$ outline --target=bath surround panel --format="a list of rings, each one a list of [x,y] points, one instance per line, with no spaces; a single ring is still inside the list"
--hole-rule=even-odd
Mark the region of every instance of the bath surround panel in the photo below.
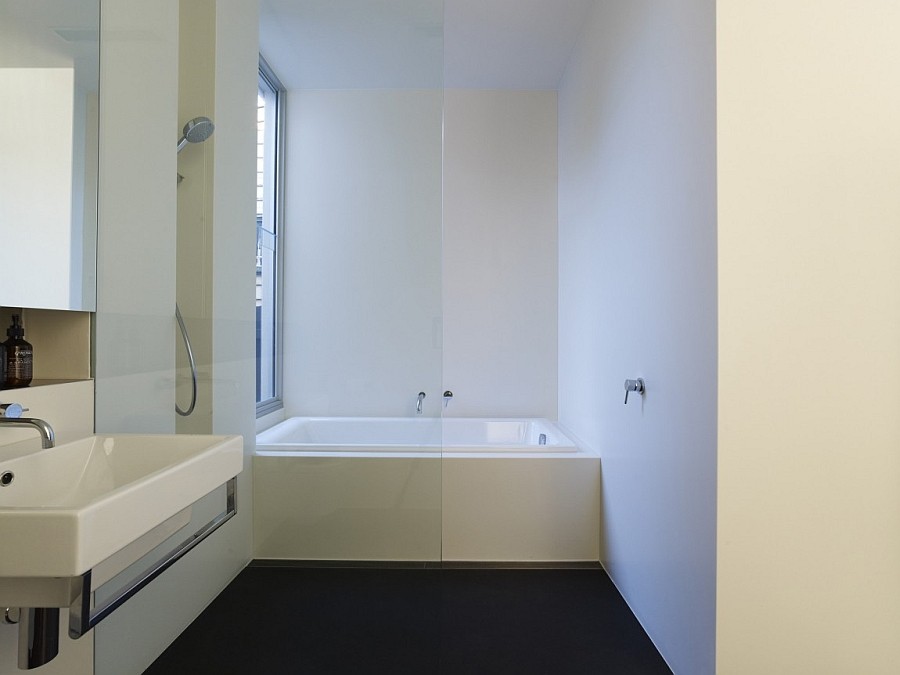
[[[579,449],[556,424],[544,419],[292,418],[259,435],[254,460],[254,518],[256,558],[307,560],[567,562],[599,560],[599,457]]]

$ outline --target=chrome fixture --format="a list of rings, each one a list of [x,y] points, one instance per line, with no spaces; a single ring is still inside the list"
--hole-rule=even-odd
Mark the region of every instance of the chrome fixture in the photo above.
[[[189,336],[180,310],[176,302],[175,315],[183,340],[187,354],[191,371],[192,385],[192,392],[190,404],[186,410],[181,410],[176,401],[175,406],[176,413],[184,417],[191,415],[194,410],[197,398],[197,384],[198,378],[196,365]]]
[[[13,618],[11,608],[7,608],[4,619],[5,623],[19,623],[18,663],[19,669],[32,669],[46,664],[58,655],[59,621],[59,608],[20,608],[17,617]],[[42,419],[21,417],[22,412],[26,410],[18,403],[0,404],[0,425],[31,427],[37,430],[41,437],[42,449],[54,448],[55,435],[51,426]],[[6,487],[16,478],[12,472],[6,471],[0,477],[0,485]]]
[[[226,482],[226,508],[206,524],[179,544],[146,570],[117,590],[101,604],[92,604],[92,596],[94,589],[92,583],[92,570],[85,571],[75,588],[77,595],[69,610],[69,622],[68,633],[70,638],[78,639],[98,624],[149,584],[190,551],[234,516],[237,511],[237,478],[233,477]]]
[[[212,134],[215,128],[213,123],[208,117],[197,117],[187,122],[184,127],[182,136],[177,145],[177,154],[189,143],[200,143],[206,141]]]
[[[56,657],[59,649],[59,608],[20,608],[19,624],[18,657],[18,668],[24,670],[36,668],[44,665]]]
[[[416,410],[416,414],[420,416],[423,412],[423,402],[426,396],[425,392],[419,392],[417,399]]]
[[[0,417],[15,418],[20,418],[23,412],[29,410],[24,408],[19,403],[7,403],[5,404],[0,404]]]
[[[206,117],[197,117],[187,122],[184,127],[182,136],[177,145],[177,154],[189,143],[201,143],[205,141],[213,134],[215,127],[212,121]],[[178,415],[186,417],[193,413],[197,398],[197,371],[190,339],[179,308],[176,302],[175,316],[185,345],[191,370],[192,392],[190,404],[186,410],[181,409],[176,402],[175,409]],[[180,184],[184,177],[179,172],[176,183]]]
[[[55,439],[55,435],[51,426],[45,420],[34,418],[18,417],[24,409],[18,404],[3,404],[0,416],[0,426],[11,426],[30,427],[36,429],[41,437],[42,448],[46,449],[54,447]]]
[[[626,379],[624,384],[625,392],[625,398],[624,403],[627,405],[629,393],[636,393],[643,396],[645,389],[645,384],[642,378],[635,379],[637,380]]]
[[[547,444],[547,436],[545,433],[541,433],[539,436],[538,446],[546,446]]]
[[[222,512],[142,573],[120,588],[101,604],[93,605],[92,569],[85,572],[73,587],[76,597],[69,609],[69,619],[68,634],[73,639],[80,638],[164,572],[191,550],[235,515],[237,510],[236,478],[231,478],[226,484],[226,507]],[[46,608],[6,608],[2,621],[7,624],[19,624],[18,663],[20,669],[32,669],[46,664],[58,655],[60,609],[56,607]]]
[[[443,402],[444,408],[447,408],[449,404],[453,397],[453,391],[448,390],[443,393]]]

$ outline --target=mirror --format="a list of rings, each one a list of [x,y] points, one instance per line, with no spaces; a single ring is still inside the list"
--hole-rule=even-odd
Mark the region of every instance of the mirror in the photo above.
[[[99,0],[0,0],[0,238],[3,248],[0,269],[0,306],[94,311],[95,305],[98,157]]]

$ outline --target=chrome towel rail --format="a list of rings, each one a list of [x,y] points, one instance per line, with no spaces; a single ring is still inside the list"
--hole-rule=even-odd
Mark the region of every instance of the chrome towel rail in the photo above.
[[[177,561],[236,514],[237,505],[236,500],[237,477],[232,477],[226,484],[226,509],[176,547],[141,575],[123,586],[108,600],[92,611],[90,606],[92,589],[91,578],[93,571],[89,570],[81,576],[79,593],[69,610],[69,636],[75,639],[79,638],[145,587]]]

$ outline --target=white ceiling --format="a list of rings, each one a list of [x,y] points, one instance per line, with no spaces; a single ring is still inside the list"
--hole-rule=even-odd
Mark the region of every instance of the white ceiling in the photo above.
[[[287,88],[429,88],[556,89],[588,9],[595,0],[375,0],[261,0],[260,50]]]
[[[468,88],[555,89],[558,85],[589,8],[594,0],[445,0],[445,70],[446,86]]]

